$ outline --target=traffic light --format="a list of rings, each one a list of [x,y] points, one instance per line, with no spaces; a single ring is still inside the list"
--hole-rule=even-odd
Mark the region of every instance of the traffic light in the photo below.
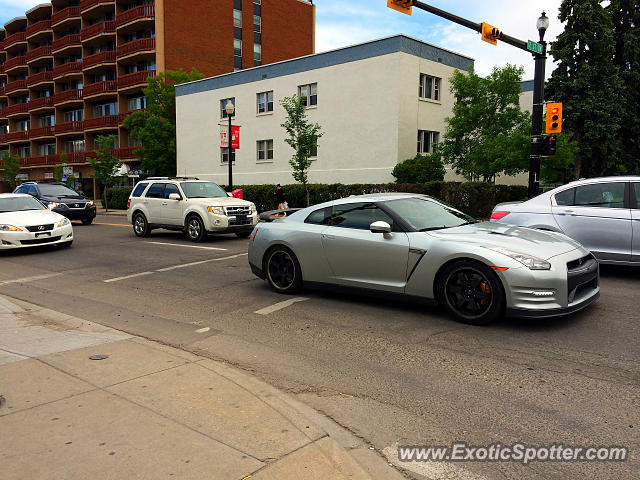
[[[482,25],[482,35],[481,39],[493,45],[497,45],[497,40],[501,39],[502,35],[502,31],[493,26],[483,22]]]
[[[548,135],[543,137],[542,150],[542,155],[547,156],[551,156],[556,154],[556,149],[557,139],[556,135]]]
[[[547,103],[546,124],[546,133],[561,133],[562,129],[562,103]]]
[[[414,0],[388,0],[387,5],[388,7],[411,16],[412,10],[412,5],[414,4]]]

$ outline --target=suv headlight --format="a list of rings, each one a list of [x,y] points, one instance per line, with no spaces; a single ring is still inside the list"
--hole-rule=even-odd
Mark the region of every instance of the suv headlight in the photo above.
[[[220,215],[225,215],[223,207],[219,206],[207,206],[209,207],[207,209],[209,213]]]
[[[94,201],[89,201],[88,204],[89,206],[93,206],[94,205]]]
[[[70,221],[65,217],[59,221],[57,225],[58,227],[62,227],[70,224]]]
[[[11,225],[3,224],[1,225],[0,226],[0,231],[7,232],[5,231],[14,232],[24,232],[25,230],[19,227]]]
[[[545,260],[539,258],[532,255],[516,252],[500,247],[489,248],[492,250],[501,253],[513,259],[527,267],[531,270],[550,270],[551,264]]]
[[[48,202],[48,206],[51,210],[52,209],[56,207],[59,207],[60,205],[59,203],[55,202]]]

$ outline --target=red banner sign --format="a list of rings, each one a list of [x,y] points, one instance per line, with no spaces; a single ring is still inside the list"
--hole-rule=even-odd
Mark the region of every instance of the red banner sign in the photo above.
[[[231,126],[232,141],[232,145],[231,145],[233,149],[240,149],[240,126]],[[220,132],[221,142],[221,148],[228,148],[228,142],[227,138],[228,134],[228,128],[221,128]]]

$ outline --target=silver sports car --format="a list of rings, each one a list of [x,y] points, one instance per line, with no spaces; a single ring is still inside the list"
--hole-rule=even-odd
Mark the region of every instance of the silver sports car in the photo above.
[[[271,211],[261,217],[271,221],[259,223],[250,235],[249,262],[253,273],[266,280],[279,293],[293,293],[302,287],[329,286],[345,289],[353,288],[386,295],[395,294],[423,301],[437,303],[464,322],[475,324],[487,323],[504,314],[512,316],[547,317],[575,312],[591,304],[599,295],[599,266],[593,256],[578,243],[560,234],[487,222],[478,222],[458,210],[427,196],[408,194],[378,194],[350,197],[302,209],[277,219]]]
[[[579,242],[596,256],[600,263],[623,264],[640,264],[640,176],[621,176],[578,180],[542,194],[525,202],[500,204],[495,207],[491,217],[492,221],[521,226],[563,233]]]

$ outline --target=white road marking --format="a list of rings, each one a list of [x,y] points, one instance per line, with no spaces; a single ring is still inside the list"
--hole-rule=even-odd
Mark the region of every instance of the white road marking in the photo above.
[[[49,274],[45,274],[22,278],[11,280],[0,281],[0,285],[10,284],[15,283],[22,283],[39,280],[45,279],[57,276],[62,275],[62,273],[51,273]]]
[[[255,314],[266,315],[270,314],[276,311],[283,309],[292,305],[295,303],[304,301],[309,300],[309,298],[303,297],[298,297],[277,303],[254,312]]]
[[[213,262],[236,258],[248,255],[248,253],[241,253],[243,254],[238,254],[225,257],[211,259],[183,264],[168,267],[156,270],[158,272],[164,272],[187,267]]]
[[[143,272],[129,275],[110,279],[104,280],[105,283],[110,283],[141,276],[149,275],[155,273],[150,271],[149,271],[147,272]]]
[[[209,331],[210,329],[210,327],[206,327],[202,328],[194,331],[197,333],[205,333]]]
[[[143,243],[145,243],[161,245],[174,246],[178,247],[191,248],[210,250],[226,251],[229,250],[225,248],[213,247],[200,246],[180,244],[161,242],[151,241],[147,241]]]

